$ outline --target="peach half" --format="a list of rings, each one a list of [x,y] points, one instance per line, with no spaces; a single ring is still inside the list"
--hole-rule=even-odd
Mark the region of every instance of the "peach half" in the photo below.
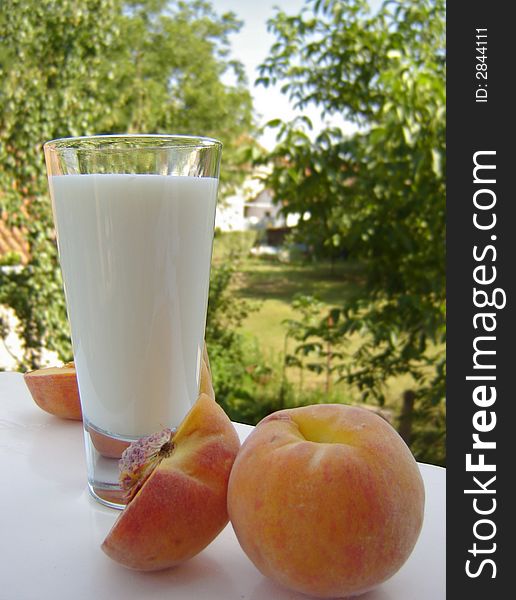
[[[365,409],[335,404],[322,404],[278,411],[263,419],[244,442],[232,469],[228,489],[228,512],[237,537],[244,551],[260,572],[286,588],[320,598],[355,596],[375,587],[395,574],[411,554],[422,527],[424,508],[424,486],[416,461],[400,436],[383,418]]]
[[[239,438],[233,425],[221,407],[206,394],[201,394],[174,434],[167,430],[131,445],[122,458],[121,484],[129,482],[128,502],[102,544],[103,551],[115,561],[129,568],[147,571],[163,569],[177,565],[191,558],[207,546],[227,524],[227,487],[231,469],[240,446]],[[139,452],[148,455],[148,450],[154,447],[154,451],[148,462],[131,470],[132,451],[137,460]]]
[[[24,373],[24,380],[36,404],[45,411],[51,414],[62,418],[78,420],[82,420],[82,415],[74,362],[58,367],[44,368]]]

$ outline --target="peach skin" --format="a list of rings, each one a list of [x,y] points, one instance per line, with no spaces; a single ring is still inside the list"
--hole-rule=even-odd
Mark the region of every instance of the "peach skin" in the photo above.
[[[68,363],[61,367],[54,367],[44,368],[24,373],[24,380],[36,404],[45,411],[53,415],[63,418],[77,420],[82,420],[82,413],[74,363]]]
[[[322,404],[278,411],[263,419],[245,441],[233,466],[228,487],[228,510],[233,527],[242,548],[261,573],[287,588],[320,598],[358,595],[380,584],[399,570],[411,553],[420,533],[424,511],[424,486],[416,461],[398,433],[381,417],[364,409],[335,404]]]
[[[212,541],[228,522],[227,505],[227,487],[230,471],[240,446],[239,438],[233,425],[221,407],[206,394],[201,394],[175,433],[167,430],[143,441],[142,449],[154,445],[156,450],[147,466],[141,463],[131,472],[131,446],[122,458],[121,482],[129,482],[129,501],[102,544],[103,551],[114,560],[127,567],[139,570],[159,570],[177,565],[196,555]]]

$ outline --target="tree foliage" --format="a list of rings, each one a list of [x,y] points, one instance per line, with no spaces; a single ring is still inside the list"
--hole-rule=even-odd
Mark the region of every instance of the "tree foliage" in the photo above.
[[[365,281],[364,294],[342,303],[332,320],[342,336],[360,336],[359,348],[340,365],[341,375],[361,390],[364,398],[371,396],[383,404],[385,397],[385,383],[390,376],[409,374],[413,380],[417,411],[423,415],[443,404],[445,380],[445,170],[445,8],[443,0],[389,0],[374,14],[364,0],[308,0],[300,15],[290,16],[281,11],[268,23],[277,40],[261,69],[260,83],[267,85],[278,83],[300,109],[315,104],[325,115],[340,114],[357,126],[357,133],[347,137],[339,127],[326,128],[314,139],[310,136],[307,118],[279,125],[278,145],[270,157],[276,165],[267,182],[286,204],[284,211],[311,216],[299,222],[298,236],[330,254],[345,254],[362,262]],[[442,444],[442,410],[432,438]],[[318,337],[317,327],[305,331],[305,341]]]
[[[230,35],[241,26],[232,12],[218,16],[207,1],[151,0],[3,0],[0,6],[0,215],[25,229],[30,249],[30,262],[24,269],[0,270],[0,303],[12,307],[20,321],[20,334],[26,350],[21,366],[35,368],[40,364],[42,348],[56,350],[63,359],[69,359],[71,351],[42,152],[42,142],[59,137],[104,133],[131,132],[200,134],[220,138],[225,145],[221,186],[227,188],[241,180],[240,145],[253,130],[252,105],[241,65],[228,57]]]

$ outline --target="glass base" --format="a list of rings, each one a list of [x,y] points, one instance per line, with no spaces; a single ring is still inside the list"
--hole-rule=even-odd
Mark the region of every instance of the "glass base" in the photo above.
[[[119,485],[119,461],[124,450],[134,441],[139,438],[122,438],[98,428],[85,419],[83,420],[87,467],[88,473],[88,485],[90,493],[94,499],[106,506],[120,510],[124,508],[127,503],[125,499],[125,492]]]
[[[108,507],[120,510],[124,509],[126,505],[126,502],[124,498],[124,492],[118,488],[101,488],[93,484],[88,481],[88,488],[91,496],[98,502]]]

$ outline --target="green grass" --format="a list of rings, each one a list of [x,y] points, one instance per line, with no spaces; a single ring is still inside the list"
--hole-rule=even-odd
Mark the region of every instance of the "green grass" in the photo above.
[[[340,264],[332,270],[331,265],[319,264],[294,265],[248,258],[243,264],[238,278],[235,293],[252,303],[257,309],[250,313],[244,324],[243,331],[246,335],[256,337],[264,352],[281,353],[284,349],[286,329],[285,320],[301,318],[292,307],[292,302],[297,294],[316,296],[326,307],[339,305],[343,298],[357,291],[358,272],[356,268]]]
[[[256,239],[256,232],[232,232],[216,235],[214,243],[213,260],[215,264],[228,260],[228,256],[238,255],[247,257],[240,260],[239,272],[236,278],[234,292],[240,297],[250,302],[254,310],[250,313],[243,326],[242,332],[248,339],[256,339],[262,351],[268,356],[272,355],[277,356],[284,353],[286,327],[283,321],[300,317],[291,306],[296,294],[313,295],[327,307],[339,305],[343,299],[359,291],[361,281],[360,270],[356,265],[345,263],[337,263],[333,266],[329,263],[283,263],[276,260],[256,258],[246,256]]]
[[[255,340],[265,357],[275,365],[282,365],[285,353],[294,353],[297,342],[291,338],[286,339],[287,328],[285,321],[291,319],[301,319],[301,314],[292,308],[292,302],[298,294],[315,296],[322,304],[322,310],[340,305],[343,299],[360,291],[360,270],[356,265],[341,263],[334,265],[322,263],[286,264],[275,261],[254,258],[249,258],[243,261],[239,274],[236,280],[235,293],[252,304],[254,310],[249,314],[242,327],[242,332],[249,341]],[[288,380],[299,390],[324,390],[326,385],[326,377],[304,369],[302,373],[298,368],[288,368],[286,372]],[[359,401],[356,392],[350,391],[344,383],[332,384],[333,392],[348,400]],[[353,351],[356,341],[350,340],[349,351]]]
[[[286,330],[285,320],[302,318],[293,308],[291,303],[297,294],[313,295],[322,303],[324,308],[339,306],[342,300],[360,292],[362,282],[361,269],[357,264],[345,262],[331,263],[284,263],[270,259],[247,257],[239,260],[239,271],[235,281],[234,293],[249,302],[253,308],[243,324],[241,331],[249,342],[257,344],[266,359],[278,366],[282,364],[285,351],[293,353],[296,343],[293,339],[285,340]],[[246,232],[217,236],[214,246],[214,263],[226,260],[231,250],[237,255],[252,246],[253,236]],[[288,368],[287,377],[292,384],[303,389],[325,389],[325,375],[318,375],[305,369],[302,376],[297,368]],[[386,381],[387,405],[397,411],[402,392],[412,385],[409,376]],[[356,390],[349,390],[343,382],[333,386],[333,391],[357,402],[361,401]],[[349,339],[346,350],[351,354],[358,345],[359,337]]]
[[[270,300],[260,302],[258,310],[252,312],[247,318],[244,324],[242,331],[247,337],[256,338],[261,348],[266,354],[283,352],[285,333],[285,326],[282,322],[286,319],[290,319],[295,317],[295,313],[288,303],[275,299],[268,299]]]
[[[337,263],[333,268],[330,264],[322,263],[288,264],[258,259],[247,259],[242,266],[242,279],[239,283],[238,293],[243,297],[267,300],[276,300],[290,303],[296,294],[314,295],[320,300],[329,305],[337,304],[344,298],[357,291],[357,286],[360,282],[360,271],[357,266],[344,263]]]

